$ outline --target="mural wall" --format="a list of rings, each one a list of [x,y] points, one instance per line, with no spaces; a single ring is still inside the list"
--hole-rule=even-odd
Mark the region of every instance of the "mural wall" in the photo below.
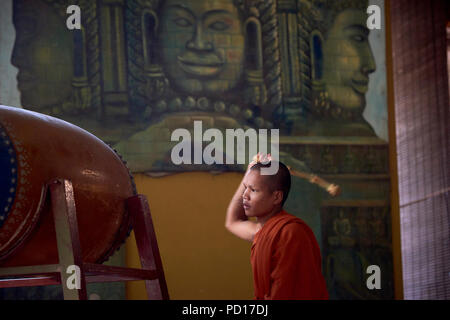
[[[13,0],[9,11],[14,28],[7,29],[7,19],[1,26],[1,48],[11,47],[10,55],[2,48],[0,67],[9,70],[0,79],[0,102],[58,117],[90,131],[114,147],[124,158],[133,172],[170,173],[189,171],[243,171],[244,165],[173,164],[170,151],[178,142],[171,141],[171,133],[179,127],[194,132],[194,121],[201,121],[203,130],[214,127],[224,134],[226,129],[280,129],[280,157],[283,162],[307,172],[313,172],[341,186],[343,195],[333,199],[322,190],[304,180],[294,178],[286,209],[306,221],[313,229],[322,249],[323,267],[332,299],[361,299],[394,298],[393,283],[386,103],[386,78],[384,62],[384,29],[370,31],[366,27],[368,2],[363,0],[99,0]],[[367,266],[376,264],[382,269],[382,290],[368,290],[365,284]],[[82,30],[68,30],[66,7],[72,4],[80,6],[82,14]],[[12,70],[17,67],[18,96],[11,96]],[[383,9],[383,0],[374,2]]]

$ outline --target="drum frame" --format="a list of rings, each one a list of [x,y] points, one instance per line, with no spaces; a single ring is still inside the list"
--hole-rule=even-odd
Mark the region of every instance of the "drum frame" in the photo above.
[[[169,296],[158,246],[147,198],[143,195],[138,194],[125,200],[127,208],[131,218],[142,269],[111,266],[93,263],[86,263],[82,261],[82,254],[79,237],[73,186],[71,181],[66,179],[56,179],[45,186],[50,192],[51,204],[56,230],[56,241],[58,249],[59,264],[55,264],[0,268],[0,288],[53,285],[58,284],[62,286],[65,300],[87,300],[86,283],[101,282],[129,281],[144,280],[146,285],[148,300],[168,300]],[[78,266],[80,289],[69,289],[68,280],[72,280],[73,272],[68,272],[68,266]]]

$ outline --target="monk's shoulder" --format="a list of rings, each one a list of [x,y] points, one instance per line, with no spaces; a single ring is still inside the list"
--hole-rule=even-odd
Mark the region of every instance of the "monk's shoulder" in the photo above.
[[[289,214],[291,217],[287,220],[279,231],[280,233],[280,238],[310,238],[313,234],[312,230],[303,220],[299,218]]]
[[[306,224],[297,220],[292,220],[283,225],[283,226],[280,231],[280,232],[284,234],[288,234],[307,233],[309,228]]]

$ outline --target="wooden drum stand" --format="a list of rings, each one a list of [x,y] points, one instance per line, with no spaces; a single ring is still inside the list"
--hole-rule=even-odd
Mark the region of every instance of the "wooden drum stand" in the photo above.
[[[146,197],[142,195],[136,195],[125,200],[128,211],[131,216],[137,246],[140,258],[142,269],[111,266],[83,262],[80,244],[73,188],[71,181],[59,178],[46,186],[50,191],[51,203],[56,232],[56,241],[58,249],[59,264],[41,265],[17,267],[0,268],[0,288],[53,285],[58,284],[62,286],[65,300],[87,300],[86,283],[145,280],[148,299],[155,300],[168,300],[169,296],[156,237],[150,211]],[[69,284],[73,277],[74,272],[78,278],[79,288],[70,288]],[[77,270],[68,273],[68,266],[78,266]]]

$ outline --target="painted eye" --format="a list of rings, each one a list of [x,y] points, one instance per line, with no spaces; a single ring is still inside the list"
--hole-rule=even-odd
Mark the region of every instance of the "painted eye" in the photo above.
[[[361,35],[356,35],[352,36],[352,39],[357,42],[364,42],[366,39],[366,37]]]
[[[34,36],[36,33],[36,23],[35,21],[31,19],[26,19],[28,20],[22,20],[17,26],[18,33],[21,37],[25,38],[29,38]]]
[[[210,24],[209,27],[211,29],[218,31],[223,31],[229,28],[230,27],[229,24],[226,23],[222,21],[217,21],[215,22]]]
[[[192,26],[192,24],[188,19],[184,18],[180,18],[182,17],[175,19],[174,22],[177,26],[183,27],[187,27]]]

